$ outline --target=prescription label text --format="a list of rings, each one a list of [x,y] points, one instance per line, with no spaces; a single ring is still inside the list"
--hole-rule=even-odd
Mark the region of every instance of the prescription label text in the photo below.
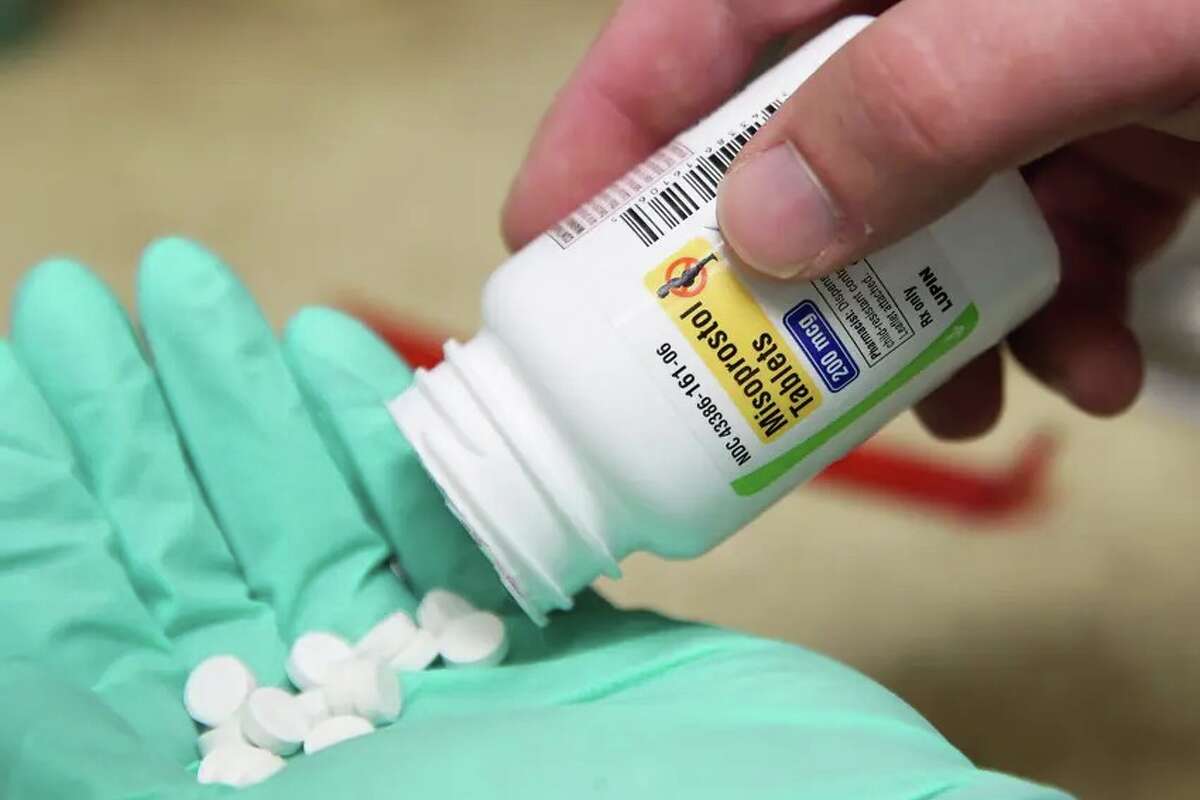
[[[697,236],[646,273],[643,284],[658,298],[662,309],[684,336],[758,438],[764,443],[771,443],[820,407],[823,397],[795,352],[705,238]],[[672,281],[705,259],[709,259],[691,279],[689,285],[673,285]]]
[[[972,335],[980,314],[962,281],[929,231],[920,231],[887,248],[812,281],[774,281],[738,267],[720,236],[714,198],[735,157],[772,117],[796,84],[769,80],[738,102],[716,113],[660,151],[552,230],[544,242],[573,255],[572,262],[606,267],[583,277],[658,399],[635,410],[654,414],[657,426],[688,429],[704,458],[725,477],[735,496],[751,496],[793,481],[792,471],[814,471],[846,451],[896,412],[890,399]]]

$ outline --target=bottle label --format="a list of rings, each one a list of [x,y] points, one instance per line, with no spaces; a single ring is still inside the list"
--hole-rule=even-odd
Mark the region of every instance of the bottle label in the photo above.
[[[746,275],[730,265],[724,249],[704,236],[694,238],[643,274],[642,284],[662,315],[627,316],[621,326],[646,361],[659,388],[680,408],[680,415],[730,478],[732,488],[740,495],[756,494],[848,429],[887,398],[968,337],[978,322],[978,310],[967,298],[953,271],[940,260],[931,236],[921,234],[813,282],[781,283]]]
[[[698,358],[708,376],[714,377],[726,396],[717,400],[702,394],[696,404],[715,436],[739,448],[741,438],[734,435],[734,425],[717,406],[724,407],[726,398],[737,410],[740,419],[764,445],[779,441],[788,431],[822,406],[822,393],[795,349],[797,342],[786,340],[731,271],[716,256],[712,243],[698,236],[646,273],[643,284],[659,299],[659,305]],[[671,377],[683,378],[688,368],[682,364]],[[688,279],[678,280],[688,269],[699,270]],[[749,453],[741,457],[744,464],[750,460]],[[671,344],[665,343],[664,356]],[[684,379],[690,389],[692,382]]]
[[[723,131],[703,148],[694,151],[686,142],[687,135],[669,143],[548,231],[547,236],[566,251],[609,219],[644,247],[651,247],[709,207],[715,201],[719,184],[739,152],[779,108],[789,93],[779,90],[775,96],[733,127]],[[711,118],[697,128],[711,123]]]
[[[716,221],[717,188],[736,156],[804,80],[838,46],[835,40],[816,40],[755,81],[741,95],[658,152],[549,231],[539,244],[573,264],[603,264],[603,280],[588,280],[588,301],[602,307],[646,377],[666,399],[673,416],[663,424],[686,425],[737,495],[756,495],[803,463],[810,475],[864,438],[884,419],[871,411],[970,336],[978,321],[978,311],[929,230],[923,231],[828,276],[809,282],[780,282],[755,275],[730,263]]]

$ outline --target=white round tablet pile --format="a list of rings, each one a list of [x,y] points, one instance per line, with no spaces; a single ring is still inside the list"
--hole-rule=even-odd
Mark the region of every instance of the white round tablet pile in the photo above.
[[[218,655],[204,660],[190,674],[184,688],[184,701],[187,712],[196,722],[209,727],[218,727],[236,714],[247,697],[257,686],[253,673],[243,662],[231,655]]]
[[[374,732],[375,728],[370,722],[359,717],[344,715],[329,718],[314,726],[304,742],[304,753],[310,755],[333,745]]]
[[[482,666],[491,666],[499,663],[507,653],[507,637],[503,621],[497,616],[487,612],[473,611],[462,616],[449,620],[438,636],[438,648],[441,656],[446,664],[453,667]]]
[[[202,760],[197,775],[199,782],[244,787],[266,780],[286,765],[284,758],[302,750],[306,756],[368,733],[398,720],[403,706],[402,673],[424,670],[440,658],[451,667],[491,666],[502,662],[508,647],[505,625],[497,615],[474,608],[467,600],[442,588],[427,592],[417,610],[416,621],[402,611],[385,617],[353,645],[331,631],[312,631],[294,641],[284,668],[297,693],[275,687],[259,687],[251,669],[234,655],[224,654],[207,658],[192,671],[184,687],[184,704],[190,716],[204,728],[196,744]]]
[[[353,655],[353,649],[345,640],[335,634],[323,631],[305,633],[293,643],[286,664],[286,672],[293,685],[302,690],[318,687],[323,684],[332,665],[349,658]]]
[[[238,788],[255,784],[267,779],[282,769],[286,763],[281,757],[264,750],[245,744],[235,744],[219,748],[206,756],[200,764],[197,775],[198,781],[203,784],[213,783],[230,785]]]

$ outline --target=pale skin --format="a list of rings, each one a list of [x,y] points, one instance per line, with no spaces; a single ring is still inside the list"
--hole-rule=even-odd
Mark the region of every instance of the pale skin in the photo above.
[[[855,2],[832,0],[626,0],[548,111],[514,184],[502,220],[509,246],[519,247],[737,91],[765,47],[781,38],[802,41],[849,13],[883,15],[807,82],[741,154],[723,185],[717,208],[724,235],[751,269],[808,280],[884,246],[931,222],[973,191],[993,172],[1021,167],[1058,241],[1063,263],[1062,285],[1050,304],[1009,337],[1007,346],[1024,368],[1084,411],[1105,416],[1125,409],[1136,397],[1142,383],[1142,357],[1125,319],[1130,273],[1169,238],[1200,188],[1200,9],[1195,0],[920,0]],[[992,426],[1001,409],[1001,359],[997,348],[978,358],[917,407],[919,416],[934,433],[953,438],[978,434]],[[791,163],[819,187],[820,200],[786,201]],[[764,171],[778,184],[762,192]],[[772,167],[754,172],[756,158]]]

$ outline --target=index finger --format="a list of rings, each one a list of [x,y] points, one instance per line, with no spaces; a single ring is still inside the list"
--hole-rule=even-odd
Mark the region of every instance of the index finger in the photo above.
[[[730,96],[750,72],[756,57],[767,41],[785,32],[801,35],[821,29],[835,18],[865,4],[848,0],[629,0],[624,2],[555,100],[541,124],[504,206],[502,228],[509,247],[519,248],[630,169]]]
[[[384,541],[365,518],[312,423],[274,335],[244,287],[214,255],[185,240],[167,239],[151,245],[144,257],[138,283],[142,321],[167,402],[200,485],[253,594],[274,607],[286,642],[312,629],[330,629],[355,638],[392,611],[414,609],[416,603],[386,566],[391,554]]]
[[[12,346],[62,427],[77,456],[80,478],[109,517],[129,579],[185,664],[192,665],[218,652],[237,651],[264,684],[283,680],[285,654],[272,608],[248,594],[246,583],[189,471],[172,419],[123,309],[101,281],[77,263],[62,260],[43,264],[24,278],[12,318]]]

